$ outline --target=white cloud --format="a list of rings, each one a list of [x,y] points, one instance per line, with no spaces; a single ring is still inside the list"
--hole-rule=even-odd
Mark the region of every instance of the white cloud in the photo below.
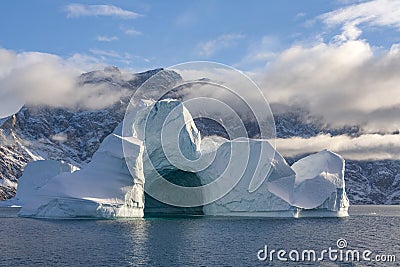
[[[71,18],[75,18],[85,16],[112,16],[121,18],[126,19],[134,19],[139,17],[143,15],[127,10],[125,10],[119,7],[112,5],[92,5],[74,4],[70,4],[64,7],[67,13],[67,17]]]
[[[346,5],[351,4],[363,2],[370,1],[368,0],[338,0],[336,1],[342,4],[348,4]]]
[[[127,35],[134,36],[140,35],[143,33],[139,31],[134,28],[130,27],[121,26],[120,28],[123,33]]]
[[[116,36],[97,36],[96,39],[97,41],[104,42],[110,42],[119,40],[120,39]]]
[[[312,153],[327,149],[338,153],[346,159],[353,160],[383,160],[385,159],[400,160],[400,134],[392,135],[367,134],[354,138],[347,136],[338,136],[322,135],[305,139],[306,138],[295,137],[287,139],[277,139],[276,144],[277,150],[286,157],[293,157],[297,155],[301,155],[307,153]]]
[[[93,54],[99,56],[109,57],[114,58],[122,58],[122,55],[121,55],[117,52],[113,50],[109,50],[93,49],[88,50]]]
[[[320,19],[329,26],[342,26],[343,33],[337,37],[346,40],[354,40],[359,37],[362,32],[360,28],[361,25],[369,26],[390,27],[400,30],[400,1],[386,0],[376,0],[372,1],[364,2],[347,6],[319,16]]]
[[[365,2],[353,1],[351,5],[320,15],[317,19],[332,27],[341,26],[342,33],[336,36],[328,43],[321,39],[309,44],[298,44],[275,54],[275,58],[264,60],[268,63],[260,75],[253,75],[258,81],[270,102],[291,106],[295,105],[305,107],[315,116],[321,117],[329,126],[338,127],[346,125],[360,125],[365,132],[373,133],[377,132],[386,133],[394,132],[400,128],[400,53],[399,44],[394,44],[388,49],[371,47],[367,40],[361,40],[360,35],[364,26],[377,27],[387,27],[400,32],[400,1],[379,0]],[[254,53],[250,58],[261,59],[263,54]],[[262,52],[262,48],[257,51]]]
[[[313,115],[323,117],[326,123],[332,126],[361,125],[366,132],[393,132],[400,128],[400,62],[399,45],[393,45],[390,50],[375,52],[366,41],[354,40],[338,44],[333,42],[328,44],[321,42],[310,47],[300,46],[294,46],[284,51],[277,56],[276,60],[267,66],[265,70],[257,79],[268,99],[272,103],[286,104],[290,106],[297,105],[303,106],[309,109]]]
[[[240,39],[244,38],[244,35],[240,34],[227,34],[219,36],[215,39],[207,41],[208,42],[200,43],[198,46],[198,54],[201,56],[209,57],[211,56],[222,49],[231,47],[236,44],[236,42]]]
[[[102,69],[106,66],[109,65],[99,59],[99,58],[92,55],[89,55],[81,53],[75,53],[70,57],[66,59],[66,64],[71,65],[80,70],[80,72],[87,72],[96,69]]]
[[[253,63],[260,62],[264,63],[272,60],[278,55],[277,50],[281,49],[281,45],[278,39],[274,36],[263,36],[259,41],[250,45],[247,54],[241,61],[238,65],[240,66]]]
[[[65,60],[55,55],[35,52],[28,52],[18,53],[0,48],[0,82],[0,116],[4,116],[16,111],[23,103],[37,105],[46,105],[55,107],[86,108],[94,109],[106,107],[114,103],[122,97],[129,94],[128,90],[104,85],[80,85],[77,80],[81,72],[73,65],[69,59]],[[7,61],[7,65],[2,63]]]
[[[307,14],[303,12],[300,12],[296,14],[294,18],[297,20],[305,17]]]

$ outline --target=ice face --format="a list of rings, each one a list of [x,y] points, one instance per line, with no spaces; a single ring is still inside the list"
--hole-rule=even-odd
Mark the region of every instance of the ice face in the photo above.
[[[345,193],[344,174],[344,160],[338,155],[329,151],[323,151],[301,159],[290,167],[279,153],[265,140],[244,138],[231,140],[213,136],[202,138],[193,121],[191,115],[181,102],[177,100],[166,99],[158,102],[150,102],[138,106],[134,114],[128,114],[132,119],[131,130],[132,136],[122,137],[122,123],[115,129],[114,133],[106,137],[90,163],[77,172],[73,166],[58,161],[46,161],[30,163],[27,167],[18,189],[14,202],[19,202],[23,206],[20,213],[22,216],[43,217],[96,217],[107,218],[130,217],[143,217],[145,205],[145,188],[155,190],[172,199],[176,196],[168,190],[166,180],[182,186],[203,188],[199,195],[189,195],[181,201],[194,202],[199,201],[204,203],[192,208],[176,208],[150,198],[146,207],[147,212],[170,213],[241,216],[300,216],[308,210],[328,211],[328,216],[347,216],[348,201]],[[213,194],[227,193],[215,201],[210,201]],[[206,189],[206,185],[211,183],[215,185],[211,191]],[[254,180],[257,188],[253,193],[254,185]]]
[[[170,99],[166,99],[161,101],[150,103],[148,102],[146,107],[136,112],[136,115],[133,121],[133,135],[143,141],[144,146],[143,161],[143,171],[146,178],[145,184],[147,204],[146,213],[157,213],[161,210],[165,213],[183,213],[190,210],[185,208],[174,207],[170,205],[166,205],[167,199],[177,199],[172,190],[166,189],[174,184],[182,186],[200,186],[201,184],[199,179],[194,172],[197,166],[196,161],[200,155],[200,148],[201,140],[200,133],[197,129],[189,112],[180,101]],[[195,214],[199,213],[200,208],[192,209]],[[194,195],[190,195],[191,199],[194,200]]]

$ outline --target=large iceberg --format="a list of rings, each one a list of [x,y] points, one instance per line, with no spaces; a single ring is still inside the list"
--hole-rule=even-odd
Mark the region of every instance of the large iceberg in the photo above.
[[[191,114],[179,100],[166,99],[155,102],[148,101],[139,105],[127,116],[131,118],[131,124],[125,125],[121,123],[112,134],[105,138],[89,164],[78,170],[65,163],[53,161],[32,162],[27,166],[13,202],[22,205],[20,215],[34,217],[94,217],[107,218],[130,217],[143,217],[144,213],[173,214],[179,213],[190,214],[240,216],[283,216],[287,217],[316,216],[347,216],[348,203],[344,182],[344,159],[332,152],[324,151],[306,157],[289,166],[284,159],[267,140],[242,138],[230,140],[215,136],[202,138],[193,121]],[[193,194],[180,195],[174,191],[176,186],[198,188]],[[124,127],[128,127],[132,133],[126,137],[123,133]],[[214,199],[214,194],[223,196]],[[173,203],[187,203],[180,206]]]

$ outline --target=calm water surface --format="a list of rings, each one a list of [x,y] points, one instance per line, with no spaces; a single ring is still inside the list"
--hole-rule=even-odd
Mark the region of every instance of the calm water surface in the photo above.
[[[400,206],[352,206],[350,218],[314,218],[292,219],[244,218],[156,218],[132,220],[51,220],[20,218],[16,217],[16,209],[0,208],[0,266],[178,266],[400,266]],[[346,239],[349,249],[370,250],[376,254],[397,254],[397,263],[386,263],[382,264],[362,262],[344,263],[335,262],[304,263],[259,261],[256,253],[266,245],[272,249],[298,250],[311,249],[318,251],[336,246],[336,241],[341,238]]]

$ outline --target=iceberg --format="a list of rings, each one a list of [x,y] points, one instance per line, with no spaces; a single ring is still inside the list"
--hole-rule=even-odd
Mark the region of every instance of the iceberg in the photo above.
[[[19,203],[22,207],[19,215],[28,217],[63,218],[90,217],[101,218],[142,217],[146,214],[189,214],[215,216],[263,216],[273,217],[332,216],[339,217],[348,216],[347,211],[349,204],[345,191],[344,170],[344,159],[331,151],[323,151],[306,157],[289,166],[285,160],[267,140],[259,139],[239,138],[231,140],[216,136],[202,137],[194,122],[190,113],[181,101],[172,99],[166,99],[158,101],[146,101],[138,105],[127,115],[130,119],[128,124],[121,123],[112,134],[106,137],[93,157],[91,162],[79,170],[63,162],[49,161],[28,163],[13,203]],[[183,187],[187,189],[188,194],[178,194]],[[125,128],[129,130],[130,135],[123,134]]]

